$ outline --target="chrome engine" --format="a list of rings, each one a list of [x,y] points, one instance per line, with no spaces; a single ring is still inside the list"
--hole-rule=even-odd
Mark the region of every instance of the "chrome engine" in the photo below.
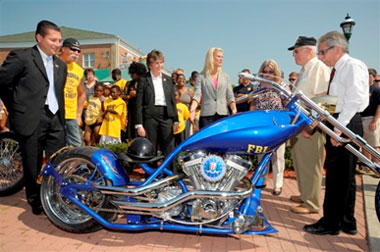
[[[207,154],[203,152],[196,152],[180,157],[179,161],[182,166],[183,171],[189,178],[194,187],[199,190],[222,191],[232,191],[236,186],[246,175],[252,166],[251,162],[244,159],[237,155],[231,155],[221,156],[214,154]]]
[[[112,203],[129,213],[136,214],[136,210],[140,214],[142,213],[151,215],[161,219],[186,225],[202,225],[206,224],[213,225],[218,221],[223,222],[226,218],[234,216],[235,212],[242,200],[250,196],[253,189],[251,183],[248,179],[244,179],[248,172],[252,167],[252,163],[236,155],[229,154],[222,156],[215,154],[207,154],[203,152],[196,152],[179,157],[179,162],[182,166],[183,172],[187,175],[189,179],[184,179],[188,191],[184,193],[179,185],[174,183],[178,179],[179,175],[174,175],[142,187],[137,189],[131,188],[122,188],[106,186],[100,186],[96,187],[104,194],[120,194],[138,198],[142,201],[126,201],[118,199],[113,200]]]
[[[236,155],[228,155],[222,156],[214,154],[207,154],[203,152],[197,152],[185,155],[179,158],[179,162],[182,166],[183,171],[189,178],[194,190],[211,191],[222,191],[227,192],[234,191],[241,180],[245,177],[252,166],[252,163]],[[191,218],[193,222],[205,223],[214,221],[220,219],[233,211],[240,202],[241,201],[236,199],[232,200],[224,199],[221,197],[217,197],[213,198],[198,198],[188,203],[192,205]]]

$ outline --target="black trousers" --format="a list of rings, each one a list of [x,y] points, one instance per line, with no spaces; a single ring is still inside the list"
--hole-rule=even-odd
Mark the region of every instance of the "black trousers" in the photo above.
[[[178,133],[174,135],[175,139],[175,145],[176,147],[180,144],[185,140],[185,135],[186,127],[185,130],[180,133]]]
[[[20,144],[22,156],[22,160],[24,169],[25,186],[27,202],[33,207],[37,207],[41,205],[40,198],[40,185],[36,182],[42,166],[42,161],[43,151],[45,151],[46,158],[48,157],[61,148],[65,146],[65,134],[64,127],[60,121],[57,114],[53,115],[49,110],[46,105],[42,112],[41,119],[38,127],[32,135],[26,136],[20,135]]]
[[[157,150],[159,145],[162,152],[166,157],[174,148],[173,118],[167,116],[166,106],[155,106],[154,111],[153,116],[148,117],[144,118],[143,124],[146,131],[147,137],[152,143]]]
[[[227,116],[228,115],[220,115],[216,113],[217,114],[215,114],[211,116],[201,116],[199,120],[199,129],[201,129],[206,126],[212,123],[213,122],[214,122]]]
[[[349,229],[356,229],[356,220],[354,216],[356,185],[355,177],[354,176],[357,159],[358,158],[351,153],[342,146],[335,147],[331,145],[330,137],[327,135],[326,144],[326,160],[325,164],[326,170],[326,184],[325,197],[323,205],[324,214],[322,219],[325,226],[331,229],[338,230],[342,227]],[[363,129],[360,114],[356,114],[351,120],[347,126],[348,129],[361,136],[363,135]],[[337,117],[336,113],[333,117]]]

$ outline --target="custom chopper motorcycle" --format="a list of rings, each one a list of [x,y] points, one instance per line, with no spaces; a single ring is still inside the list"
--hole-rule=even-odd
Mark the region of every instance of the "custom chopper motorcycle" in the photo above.
[[[44,211],[52,223],[61,229],[71,232],[81,233],[94,231],[103,227],[112,230],[138,231],[145,230],[163,230],[215,234],[264,234],[277,232],[264,217],[264,210],[260,203],[261,189],[265,184],[265,177],[271,157],[276,148],[308,126],[315,125],[342,144],[375,172],[379,174],[380,168],[362,155],[353,145],[358,145],[380,159],[380,155],[360,137],[356,135],[336,121],[327,111],[298,91],[291,93],[276,83],[253,75],[241,73],[242,77],[270,84],[273,91],[278,92],[286,103],[286,111],[254,111],[239,114],[222,119],[204,128],[191,136],[182,143],[165,158],[152,156],[152,147],[147,140],[139,138],[132,143],[127,153],[117,155],[109,150],[90,147],[81,147],[69,150],[63,150],[49,161],[41,172],[42,181],[41,198]],[[124,165],[126,163],[137,163],[147,174],[145,179],[131,179]],[[327,121],[343,132],[350,139],[340,138],[322,122]],[[249,158],[255,155],[262,155],[261,160],[255,168]],[[180,167],[181,172],[175,174],[168,168],[174,164]],[[158,167],[153,168],[148,164],[155,163],[160,159],[164,159]],[[250,96],[254,97],[269,87],[252,92]],[[380,200],[378,186],[377,207]],[[252,177],[246,176],[249,172],[253,173]]]

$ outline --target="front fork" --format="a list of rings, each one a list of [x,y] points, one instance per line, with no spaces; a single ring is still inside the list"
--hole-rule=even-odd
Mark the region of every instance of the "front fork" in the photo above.
[[[265,182],[267,174],[269,164],[275,150],[271,152],[266,154],[265,154],[258,166],[256,170],[251,179],[252,186],[255,187],[252,194],[247,198],[243,202],[240,207],[236,217],[231,223],[231,227],[235,233],[252,233],[259,230],[265,230],[269,232],[279,232],[269,224],[265,218],[263,213],[263,209],[260,204],[261,192],[261,188],[265,186]]]

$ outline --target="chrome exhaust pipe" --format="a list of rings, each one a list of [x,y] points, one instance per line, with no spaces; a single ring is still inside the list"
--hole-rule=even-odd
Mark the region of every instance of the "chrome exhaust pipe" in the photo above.
[[[129,188],[120,187],[108,186],[96,185],[93,187],[101,192],[101,193],[106,194],[119,195],[132,196],[136,196],[150,191],[170,184],[174,181],[178,179],[179,179],[179,175],[174,175],[155,182],[149,184],[141,187]]]
[[[203,198],[212,198],[225,199],[223,200],[230,199],[242,199],[246,198],[250,196],[253,190],[251,185],[247,190],[235,192],[228,192],[206,191],[193,191],[184,193],[177,196],[176,197],[165,202],[152,203],[138,202],[129,202],[116,200],[111,202],[114,204],[123,209],[143,211],[154,212],[163,212],[168,210],[182,203],[192,199]]]

